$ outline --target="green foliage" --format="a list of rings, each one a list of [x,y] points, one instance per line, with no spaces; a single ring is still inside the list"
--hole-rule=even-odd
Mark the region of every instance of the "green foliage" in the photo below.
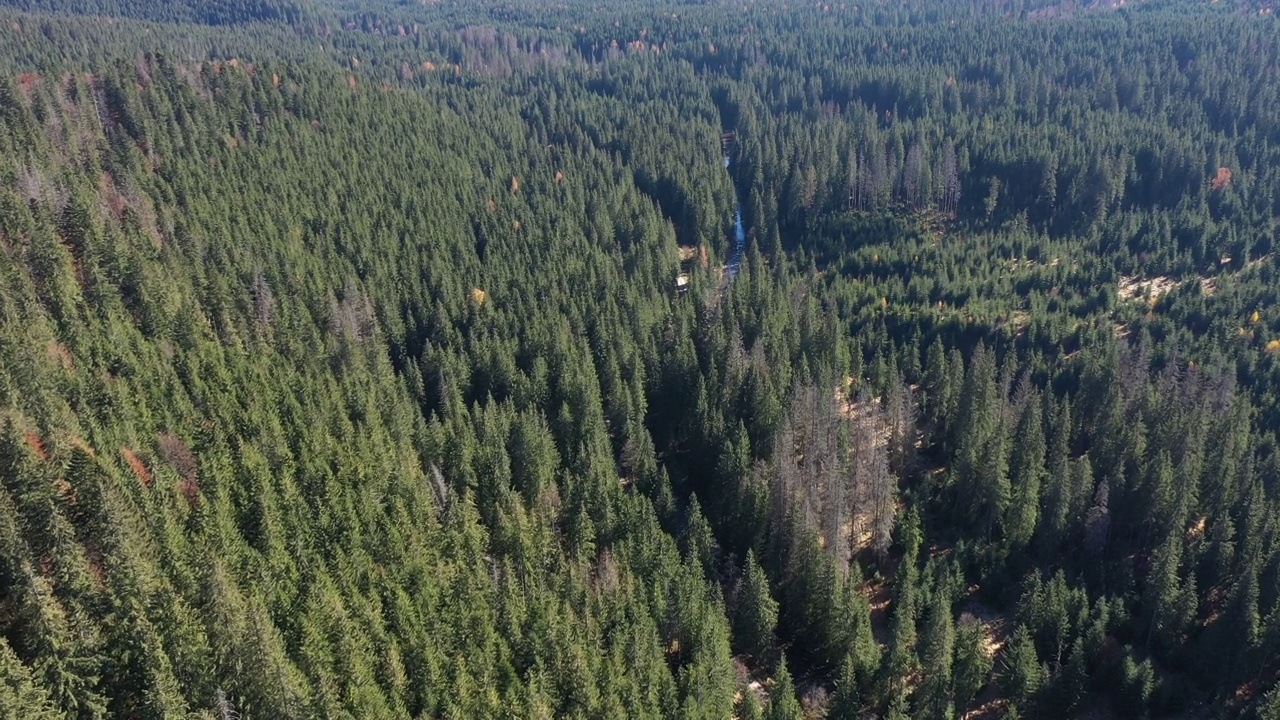
[[[775,644],[774,633],[777,623],[778,605],[771,595],[767,578],[752,552],[748,552],[738,592],[734,629],[735,644],[741,652],[763,666],[768,664]]]
[[[1025,626],[1020,626],[1009,640],[1009,646],[1005,653],[1002,680],[1003,689],[1015,706],[1024,710],[1034,706],[1046,681],[1046,672],[1037,654],[1034,642]]]
[[[949,594],[939,591],[929,612],[922,644],[921,663],[923,678],[921,683],[914,693],[914,703],[917,717],[935,720],[948,720],[955,716],[954,663],[956,637]]]
[[[1042,478],[1045,472],[1045,440],[1041,424],[1042,408],[1038,397],[1032,392],[1021,398],[1021,411],[1014,433],[1010,472],[1011,497],[1003,524],[1003,534],[1012,552],[1022,552],[1029,544],[1037,526],[1041,498]]]
[[[620,3],[144,2],[13,0],[0,9],[0,708],[21,717],[653,717],[802,716],[794,688],[831,691],[831,716],[955,717],[986,691],[1008,698],[1010,715],[1069,714],[1109,699],[1123,715],[1272,712],[1280,636],[1280,542],[1277,538],[1280,292],[1273,256],[1280,200],[1276,18],[1253,3],[1171,0],[1086,12],[1053,0],[784,7]],[[763,678],[784,647],[765,709],[739,683],[734,650]],[[986,633],[1017,627],[992,659]]]
[[[1274,688],[1260,699],[1257,711],[1258,720],[1275,720],[1280,717],[1280,688]]]
[[[836,680],[829,710],[828,716],[834,720],[851,720],[859,717],[863,707],[861,685],[859,674],[859,664],[851,653],[845,660],[841,667],[840,673]]]
[[[764,716],[763,711],[754,692],[745,692],[737,705],[736,716],[740,720],[762,720]]]
[[[805,717],[799,701],[796,696],[796,689],[785,659],[779,661],[778,670],[769,693],[769,701],[764,713],[764,720],[801,720]]]
[[[971,616],[962,616],[955,633],[953,670],[954,686],[954,703],[957,710],[965,710],[987,683],[994,665],[994,660],[987,650],[984,629],[981,622]]]
[[[7,720],[54,720],[62,716],[47,693],[4,640],[0,638],[0,718]]]
[[[118,2],[114,0],[7,0],[2,4],[29,12],[103,16],[115,16],[174,23],[192,22],[220,25],[254,22],[296,22],[310,12],[307,0],[221,0],[211,3],[182,0],[178,2],[158,2],[154,0],[139,2]]]
[[[1156,676],[1148,659],[1139,663],[1127,654],[1120,665],[1120,685],[1115,698],[1116,711],[1124,717],[1139,718],[1148,716],[1151,700],[1156,688]]]

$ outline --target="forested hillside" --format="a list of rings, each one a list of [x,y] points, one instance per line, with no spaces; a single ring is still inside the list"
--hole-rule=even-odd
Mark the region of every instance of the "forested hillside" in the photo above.
[[[1088,3],[923,0],[820,5],[369,1],[144,3],[0,2],[0,719],[189,718],[804,718],[1229,717],[1280,720],[1280,270],[1280,28],[1269,4],[1255,1]]]
[[[30,12],[58,15],[64,14],[109,17],[121,17],[170,23],[190,23],[225,25],[255,22],[296,22],[309,15],[309,10],[315,9],[307,0],[42,0],[3,0],[0,5]]]

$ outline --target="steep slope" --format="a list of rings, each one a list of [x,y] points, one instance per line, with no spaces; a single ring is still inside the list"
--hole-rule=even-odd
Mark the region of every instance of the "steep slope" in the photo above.
[[[722,602],[662,531],[647,499],[625,494],[612,461],[614,441],[640,448],[624,481],[657,481],[643,416],[641,343],[610,340],[603,328],[627,324],[639,339],[659,333],[677,265],[671,227],[614,161],[586,147],[547,147],[498,93],[409,93],[362,87],[335,73],[223,63],[180,66],[152,57],[95,74],[4,85],[3,263],[0,476],[0,625],[55,704],[79,716],[160,717],[230,706],[245,717],[497,716],[502,714],[612,716],[667,714],[683,703],[715,717],[728,712],[733,678]]]

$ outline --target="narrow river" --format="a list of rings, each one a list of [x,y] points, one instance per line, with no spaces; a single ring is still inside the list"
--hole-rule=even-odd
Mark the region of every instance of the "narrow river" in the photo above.
[[[745,247],[745,233],[741,213],[740,202],[735,191],[734,245],[725,267],[726,279],[724,285],[736,277],[743,258]],[[727,171],[730,165],[730,159],[726,152],[724,159],[724,165]]]

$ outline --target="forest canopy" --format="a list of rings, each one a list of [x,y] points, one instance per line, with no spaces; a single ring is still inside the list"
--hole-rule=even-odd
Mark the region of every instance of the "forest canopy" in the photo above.
[[[501,2],[0,0],[0,718],[802,718],[1231,717],[1280,720],[1280,109],[1280,25],[1265,0],[1089,2],[988,0],[834,3]]]

